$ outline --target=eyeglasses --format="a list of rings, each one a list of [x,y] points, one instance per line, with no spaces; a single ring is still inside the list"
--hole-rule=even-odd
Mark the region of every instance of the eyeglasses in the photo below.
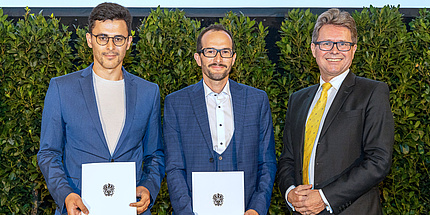
[[[209,48],[204,48],[201,50],[197,52],[199,53],[203,53],[204,56],[210,58],[214,58],[219,53],[222,58],[232,58],[235,52],[232,49],[228,48],[221,49]]]
[[[95,35],[91,33],[91,35],[95,37],[96,39],[96,41],[99,45],[104,46],[109,42],[109,39],[112,39],[113,43],[117,46],[119,46],[119,47],[124,45],[128,38],[124,36],[120,35],[115,35],[117,36],[110,37],[104,34]]]
[[[349,42],[339,42],[325,41],[321,41],[319,42],[314,42],[315,45],[318,45],[320,50],[325,51],[331,51],[333,48],[335,43],[338,50],[344,52],[349,51],[354,44],[355,46],[355,43]]]

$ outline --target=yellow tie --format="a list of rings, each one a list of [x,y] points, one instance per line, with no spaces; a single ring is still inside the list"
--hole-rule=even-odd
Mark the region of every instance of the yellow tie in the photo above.
[[[324,83],[322,86],[323,89],[320,97],[313,109],[308,119],[305,130],[305,143],[304,147],[303,166],[303,185],[309,184],[309,174],[308,172],[309,164],[313,147],[320,123],[327,101],[327,92],[331,87],[331,83]]]

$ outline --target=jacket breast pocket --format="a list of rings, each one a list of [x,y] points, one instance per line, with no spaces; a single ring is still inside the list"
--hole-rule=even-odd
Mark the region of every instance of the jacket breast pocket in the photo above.
[[[146,126],[148,121],[148,115],[135,115],[133,119],[132,124],[131,130],[134,131],[142,131],[146,130]]]
[[[356,110],[352,110],[341,112],[339,112],[338,117],[339,119],[350,118],[357,117],[361,117],[363,113],[363,110],[362,109],[358,109]]]

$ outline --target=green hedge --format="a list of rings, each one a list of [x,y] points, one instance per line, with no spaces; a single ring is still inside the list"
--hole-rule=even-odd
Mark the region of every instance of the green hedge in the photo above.
[[[36,154],[39,148],[39,141],[41,118],[44,98],[48,87],[50,78],[68,73],[73,70],[71,50],[69,43],[71,34],[64,25],[60,24],[59,20],[52,16],[47,20],[40,14],[34,15],[27,9],[24,17],[15,24],[5,21],[5,16],[1,16],[1,41],[2,59],[1,63],[2,77],[1,82],[2,94],[2,114],[0,118],[2,125],[0,133],[0,176],[1,180],[0,189],[0,214],[46,214],[44,210],[51,211],[53,200],[49,200],[47,188],[44,180],[37,165]],[[48,205],[40,208],[40,204]]]
[[[47,190],[45,182],[37,166],[36,155],[39,145],[40,123],[44,97],[50,78],[84,68],[92,62],[92,53],[86,44],[85,34],[88,27],[80,26],[73,28],[78,38],[71,41],[72,32],[53,16],[45,18],[40,14],[31,14],[28,8],[23,18],[14,23],[7,21],[7,15],[0,9],[0,148],[0,214],[54,214],[55,205]],[[430,162],[430,126],[429,122],[430,86],[430,12],[423,9],[418,17],[410,23],[411,31],[407,31],[398,7],[375,8],[371,6],[352,14],[357,23],[359,37],[358,48],[351,68],[356,74],[389,83],[391,93],[391,103],[396,125],[395,145],[392,170],[381,186],[382,203],[386,214],[430,214],[430,176],[427,168]],[[236,44],[237,58],[231,77],[237,81],[266,91],[270,100],[275,133],[276,148],[278,157],[282,147],[282,134],[289,95],[299,89],[317,83],[319,75],[318,67],[310,51],[311,35],[317,16],[308,10],[293,10],[287,14],[280,31],[281,39],[277,44],[280,50],[279,65],[275,65],[268,59],[265,40],[268,33],[267,27],[242,14],[228,13],[218,21],[232,31]],[[159,85],[163,102],[166,95],[201,80],[201,70],[194,61],[196,39],[202,28],[200,22],[186,17],[184,11],[156,8],[142,22],[136,34],[139,38],[125,59],[125,66],[127,70]],[[152,214],[170,214],[172,210],[166,185],[164,180]],[[269,214],[289,214],[279,189],[275,186]]]

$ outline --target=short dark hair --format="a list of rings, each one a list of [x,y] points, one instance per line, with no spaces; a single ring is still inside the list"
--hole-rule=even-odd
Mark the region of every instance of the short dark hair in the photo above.
[[[352,42],[356,44],[357,42],[357,32],[355,20],[353,18],[348,12],[344,11],[340,11],[340,10],[336,8],[332,8],[323,13],[319,16],[315,25],[314,28],[312,36],[312,42],[317,42],[317,40],[319,36],[319,32],[320,28],[324,25],[331,25],[342,26],[347,28],[351,31]]]
[[[94,27],[96,21],[117,20],[124,20],[126,23],[128,31],[128,36],[131,35],[131,29],[132,17],[128,9],[118,4],[105,2],[98,5],[92,10],[90,15],[88,19],[89,25],[89,31],[91,34]]]
[[[201,45],[203,35],[208,32],[211,31],[223,31],[227,33],[230,37],[232,41],[232,47],[233,51],[235,49],[235,45],[233,37],[231,32],[228,30],[222,25],[210,25],[210,26],[204,29],[199,35],[197,39],[196,51],[198,52],[199,51],[202,49],[202,43]]]

